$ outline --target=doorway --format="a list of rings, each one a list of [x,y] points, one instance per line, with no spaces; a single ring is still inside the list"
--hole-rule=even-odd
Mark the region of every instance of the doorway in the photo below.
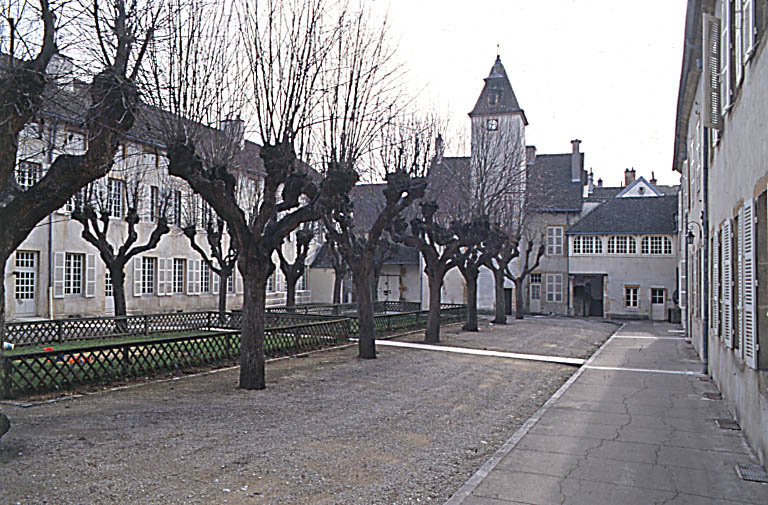
[[[533,273],[530,275],[529,294],[529,312],[535,314],[541,313],[541,280],[542,274],[538,273]]]
[[[37,252],[29,251],[17,251],[15,259],[14,278],[14,296],[16,304],[15,311],[17,316],[32,316],[36,315],[36,293],[37,271]]]
[[[573,309],[574,315],[584,317],[592,316],[603,317],[604,313],[603,291],[604,289],[604,274],[588,275],[577,274],[573,276]]]
[[[652,288],[650,289],[651,307],[650,319],[657,321],[662,321],[666,320],[665,308],[666,304],[666,288]]]

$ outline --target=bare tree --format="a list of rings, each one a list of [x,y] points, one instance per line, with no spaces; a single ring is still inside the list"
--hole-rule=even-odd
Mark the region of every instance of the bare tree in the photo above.
[[[325,238],[327,239],[325,241],[332,267],[334,271],[334,282],[332,304],[341,304],[341,296],[342,286],[347,276],[349,269],[344,258],[339,250],[338,246],[326,232]]]
[[[123,149],[122,161],[130,163],[131,167],[107,179],[100,179],[83,189],[80,195],[76,196],[72,218],[83,226],[81,237],[95,247],[110,274],[113,293],[115,316],[126,316],[125,278],[125,266],[134,257],[157,247],[162,237],[170,232],[167,220],[167,214],[172,192],[166,176],[157,177],[156,154],[140,155],[139,164]],[[152,224],[152,230],[142,244],[137,244],[139,237],[138,227],[142,221]],[[154,185],[144,184],[152,175],[156,177]],[[125,223],[125,226],[115,226],[116,223]]]
[[[505,276],[511,280],[515,286],[515,319],[524,319],[525,305],[524,289],[527,276],[538,268],[540,261],[546,249],[546,243],[544,239],[544,235],[533,230],[528,229],[523,234],[521,242],[520,262],[515,275],[508,264],[504,271]]]
[[[315,237],[312,225],[304,225],[295,232],[294,251],[294,257],[293,261],[288,260],[283,252],[282,247],[278,247],[276,251],[279,259],[279,266],[285,278],[286,284],[286,306],[291,308],[296,306],[296,289],[298,281],[306,272],[306,262],[312,241]]]

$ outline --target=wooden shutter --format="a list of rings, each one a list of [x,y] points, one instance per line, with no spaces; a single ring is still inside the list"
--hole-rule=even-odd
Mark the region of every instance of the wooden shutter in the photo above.
[[[218,294],[219,290],[220,282],[220,274],[214,272],[211,276],[212,288],[213,295],[214,294]]]
[[[703,14],[703,47],[704,51],[703,70],[704,100],[705,101],[703,122],[705,127],[720,129],[722,123],[721,116],[719,68],[720,64],[720,20],[708,14]]]
[[[195,271],[195,260],[191,259],[186,259],[187,267],[187,285],[186,289],[187,295],[192,295],[196,294],[195,289],[195,281],[194,283],[195,277],[194,273]]]
[[[85,259],[86,259],[85,280],[85,284],[84,297],[95,297],[96,269],[96,259],[94,254],[87,254]]]
[[[719,338],[720,332],[719,320],[720,302],[720,291],[719,266],[720,256],[719,252],[720,247],[719,243],[720,237],[720,233],[716,231],[713,238],[712,245],[711,262],[712,266],[711,293],[711,326],[713,335]]]
[[[733,27],[734,31],[733,35],[734,53],[734,67],[735,87],[739,86],[743,78],[744,54],[742,28],[742,22],[743,18],[742,13],[742,0],[732,0],[734,4],[733,13]]]
[[[743,291],[743,320],[742,324],[743,332],[743,353],[746,364],[753,368],[757,368],[756,353],[756,333],[757,329],[756,310],[756,292],[755,285],[756,271],[755,266],[754,221],[754,203],[752,199],[744,203],[743,212],[742,230],[743,242],[743,275],[742,279]]]
[[[133,260],[133,295],[136,297],[142,295],[142,274],[143,258],[139,256],[135,256]]]
[[[174,277],[174,258],[166,258],[166,275],[165,277],[166,281],[166,285],[165,294],[170,295],[175,292]],[[183,290],[183,283],[182,288]]]
[[[238,295],[243,293],[243,279],[241,275],[240,274],[239,269],[236,264],[234,271],[235,279],[235,291]]]
[[[727,347],[731,348],[733,345],[732,339],[733,335],[732,290],[733,285],[732,272],[732,255],[733,249],[731,227],[731,223],[728,219],[724,224],[722,238],[722,287],[721,285],[723,305],[722,320],[722,331],[723,339]]]
[[[157,296],[164,296],[166,293],[166,281],[165,277],[166,267],[166,258],[157,258]]]
[[[743,206],[739,209],[738,216],[738,222],[736,251],[736,263],[737,267],[735,275],[736,283],[735,316],[738,327],[737,339],[735,347],[743,349],[744,330],[743,319],[744,286],[743,267],[744,258],[743,249],[744,209]]]
[[[757,27],[756,16],[756,10],[755,6],[757,2],[756,0],[743,0],[743,4],[742,8],[743,14],[743,22],[742,26],[743,40],[742,44],[744,52],[744,62],[746,63],[751,57],[755,49]]]
[[[194,294],[199,295],[201,292],[201,283],[202,259],[196,259],[191,261],[195,262],[194,263],[194,273],[195,279]]]
[[[722,4],[721,27],[720,60],[720,79],[721,91],[720,96],[722,115],[724,115],[730,108],[732,104],[732,74],[731,69],[732,65],[731,56],[732,47],[731,40],[731,0],[723,0]]]
[[[53,298],[64,298],[64,285],[65,263],[65,252],[54,252],[54,271],[53,294]]]

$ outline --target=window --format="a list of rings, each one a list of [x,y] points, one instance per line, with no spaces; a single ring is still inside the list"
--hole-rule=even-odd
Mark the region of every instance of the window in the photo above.
[[[563,286],[562,279],[562,274],[546,274],[546,302],[561,303],[563,299],[562,290]]]
[[[178,258],[174,258],[173,263],[173,293],[178,294],[183,293],[184,289],[184,278],[185,266],[186,260]]]
[[[563,255],[563,227],[559,226],[551,226],[547,228],[547,255]]]
[[[233,272],[231,273],[227,279],[227,293],[231,293],[230,294],[234,293],[234,281],[236,273],[233,269]]]
[[[85,142],[85,136],[80,133],[63,131],[59,131],[56,135],[55,144],[58,151],[63,153],[79,155],[84,153],[86,149]]]
[[[651,304],[665,304],[665,288],[651,288]]]
[[[498,129],[498,119],[488,119],[486,122],[486,127],[488,131],[497,131]]]
[[[636,286],[625,286],[624,295],[624,303],[625,307],[630,308],[638,308],[638,292],[639,288]]]
[[[36,253],[27,251],[26,252],[18,251],[16,253],[15,265],[16,267],[13,274],[15,279],[14,291],[15,289],[15,299],[20,300],[31,300],[35,298]]]
[[[155,275],[157,264],[157,258],[151,257],[142,257],[142,267],[141,290],[142,294],[153,294],[155,285]]]
[[[108,191],[107,210],[110,216],[116,218],[123,218],[123,198],[125,185],[124,181],[118,179],[108,178]]]
[[[42,175],[42,169],[40,163],[25,161],[20,161],[16,169],[16,180],[18,184],[23,190],[27,190],[39,181]]]
[[[110,297],[114,296],[114,288],[111,277],[111,273],[109,269],[105,267],[105,297]]]
[[[297,281],[297,285],[296,289],[298,290],[302,290],[302,291],[307,289],[306,284],[307,270],[305,266],[305,269],[303,273],[299,278]]]
[[[158,220],[159,214],[159,188],[156,186],[150,186],[150,212],[149,214],[150,222],[154,222]]]
[[[168,212],[168,218],[169,224],[179,226],[181,225],[181,192],[177,190],[172,192]]]
[[[573,254],[602,254],[602,241],[600,236],[575,236],[573,243]]]
[[[672,244],[670,238],[663,236],[647,236],[642,238],[641,245],[641,253],[644,255],[672,255]]]
[[[266,289],[267,293],[271,293],[275,291],[275,280],[276,272],[271,275],[270,276],[267,281],[267,287]]]
[[[76,295],[82,293],[84,255],[80,254],[66,253],[65,258],[64,285],[64,295]]]
[[[208,293],[211,291],[210,278],[210,267],[206,261],[202,261],[201,266],[201,293]]]
[[[540,273],[531,273],[530,276],[530,283],[535,284],[541,284],[542,280],[542,274]]]
[[[608,254],[636,254],[636,242],[634,237],[628,236],[611,236],[608,240]]]

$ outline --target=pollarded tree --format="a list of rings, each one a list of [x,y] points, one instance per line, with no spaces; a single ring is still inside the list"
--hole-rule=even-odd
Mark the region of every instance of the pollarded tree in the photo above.
[[[283,247],[278,247],[276,250],[279,260],[279,266],[284,276],[286,284],[286,307],[296,307],[296,290],[298,281],[306,272],[306,262],[310,249],[311,244],[315,236],[312,225],[304,225],[295,232],[294,251],[294,257],[292,261],[287,258],[283,252]]]
[[[525,283],[525,279],[534,271],[538,268],[540,261],[546,249],[546,243],[543,233],[538,233],[534,230],[528,229],[522,233],[521,242],[520,263],[514,273],[508,263],[503,274],[515,284],[515,319],[524,319],[525,305],[524,289]]]
[[[168,178],[160,176],[154,185],[145,185],[146,178],[158,175],[155,166],[156,156],[152,155],[140,155],[140,160],[123,159],[133,166],[109,179],[100,179],[86,187],[76,196],[72,218],[83,226],[81,237],[96,248],[110,275],[113,293],[115,316],[126,316],[125,277],[125,267],[132,258],[157,247],[162,237],[170,232],[167,221],[167,215],[171,192],[167,183],[162,183]],[[153,227],[143,243],[139,244],[139,227],[143,220]]]

